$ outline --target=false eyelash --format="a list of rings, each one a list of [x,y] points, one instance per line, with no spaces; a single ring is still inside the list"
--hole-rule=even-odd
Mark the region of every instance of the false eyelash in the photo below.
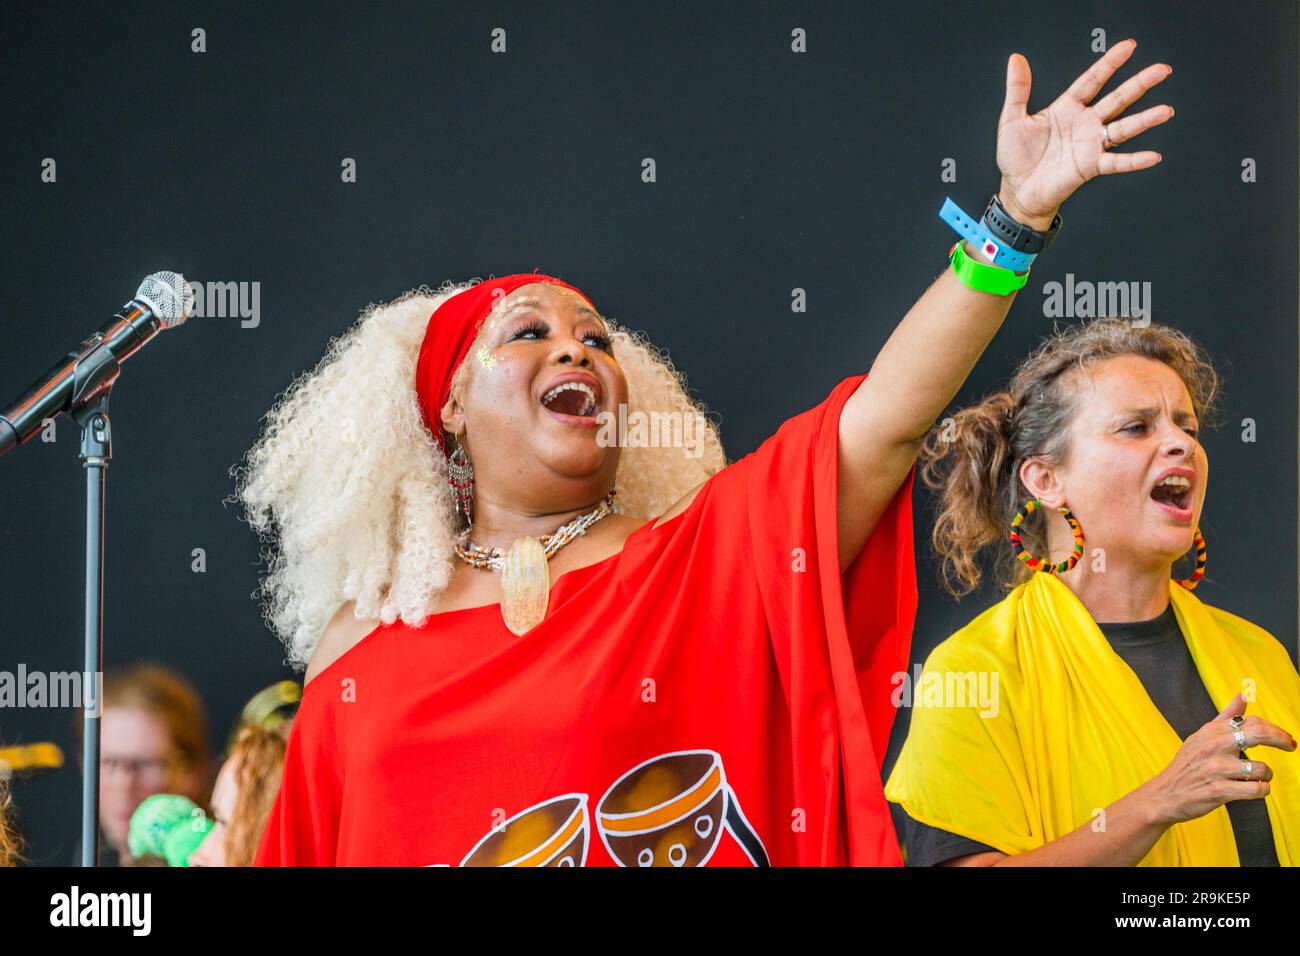
[[[535,332],[545,334],[549,332],[549,328],[545,324],[538,321],[533,321],[521,327],[511,336],[512,340],[530,332]]]
[[[549,328],[546,324],[539,321],[533,321],[517,330],[511,337],[512,340],[530,332],[534,332],[544,335],[549,333]],[[612,349],[612,342],[610,338],[598,332],[593,332],[584,337],[594,339],[601,343],[600,347],[608,351]]]

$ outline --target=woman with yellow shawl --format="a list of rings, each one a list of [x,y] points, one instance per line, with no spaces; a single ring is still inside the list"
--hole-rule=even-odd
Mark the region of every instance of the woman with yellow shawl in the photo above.
[[[1004,546],[1003,579],[1014,585],[1007,596],[940,644],[929,657],[918,682],[908,736],[886,786],[886,797],[907,811],[905,846],[912,865],[1290,866],[1300,862],[1300,760],[1293,735],[1300,724],[1300,676],[1283,646],[1260,626],[1201,601],[1192,591],[1205,569],[1205,543],[1198,530],[1209,469],[1197,422],[1212,406],[1218,379],[1200,348],[1175,329],[1112,318],[1077,326],[1050,337],[1017,370],[1009,389],[957,414],[926,439],[921,476],[942,498],[933,536],[947,588],[956,595],[971,592],[980,580],[979,553],[988,546]],[[1173,565],[1195,545],[1198,565],[1187,579],[1174,580]],[[968,699],[975,686],[994,692]]]

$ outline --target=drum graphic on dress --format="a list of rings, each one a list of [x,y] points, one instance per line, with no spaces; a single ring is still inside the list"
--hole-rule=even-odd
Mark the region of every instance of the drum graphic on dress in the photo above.
[[[690,750],[662,754],[638,764],[615,781],[600,800],[595,814],[600,837],[614,860],[624,867],[671,866],[703,866],[717,849],[723,828],[729,831],[755,866],[770,866],[764,845],[746,818],[733,791],[728,787],[720,754],[711,750]]]
[[[460,865],[464,867],[531,866],[544,867],[585,866],[589,840],[588,793],[571,793],[553,798],[525,809],[491,830],[466,856]]]

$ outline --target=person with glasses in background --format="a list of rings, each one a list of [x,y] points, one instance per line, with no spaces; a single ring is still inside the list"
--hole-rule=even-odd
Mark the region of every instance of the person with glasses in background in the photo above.
[[[134,865],[127,843],[131,815],[144,799],[156,793],[180,794],[203,806],[210,792],[210,757],[205,712],[197,692],[183,677],[158,664],[143,663],[105,672],[101,724],[99,801],[101,831],[100,866]],[[79,844],[72,863],[79,864],[81,852]]]

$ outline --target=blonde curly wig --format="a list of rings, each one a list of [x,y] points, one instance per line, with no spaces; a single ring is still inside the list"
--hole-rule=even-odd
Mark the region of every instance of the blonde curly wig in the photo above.
[[[422,285],[385,304],[370,304],[350,330],[331,340],[317,368],[300,376],[277,398],[258,441],[231,471],[249,524],[258,533],[269,569],[258,587],[267,624],[284,641],[291,665],[303,668],[339,605],[353,600],[357,618],[420,626],[435,609],[453,571],[455,533],[459,530],[444,459],[422,417],[414,385],[415,365],[429,318],[443,301],[482,279],[460,283],[446,282],[436,291]],[[727,463],[717,426],[702,404],[689,397],[684,377],[645,336],[609,320],[615,356],[628,382],[628,413],[699,415],[704,427],[697,456],[672,447],[623,447],[616,478],[620,508],[625,513],[653,519]],[[453,376],[452,389],[464,387],[464,362]]]

